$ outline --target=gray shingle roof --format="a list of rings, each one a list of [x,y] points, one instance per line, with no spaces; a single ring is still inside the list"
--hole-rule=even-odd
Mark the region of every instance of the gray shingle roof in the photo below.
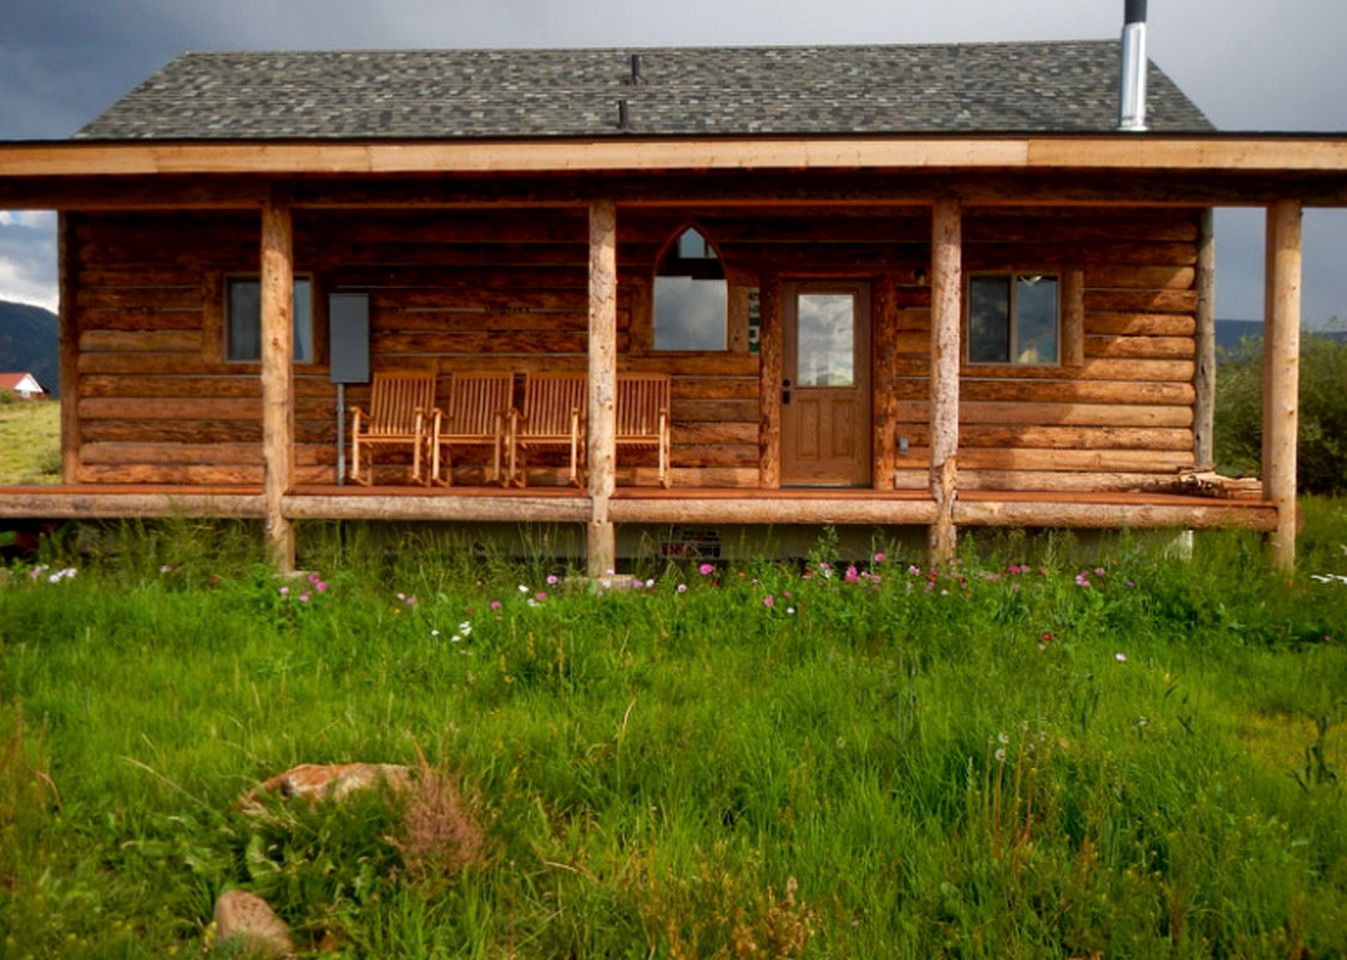
[[[75,135],[83,139],[237,139],[577,137],[620,136],[618,100],[628,101],[631,135],[817,135],[846,134],[1111,132],[1117,125],[1119,43],[1114,41],[899,46],[191,53],[176,58]],[[1149,73],[1149,127],[1160,132],[1208,132],[1212,125],[1153,63]],[[642,81],[632,83],[631,53],[642,55]]]

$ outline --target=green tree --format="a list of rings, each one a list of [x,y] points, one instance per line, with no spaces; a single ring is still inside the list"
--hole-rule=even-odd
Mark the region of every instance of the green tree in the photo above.
[[[1329,494],[1347,491],[1347,344],[1326,337],[1307,333],[1302,339],[1300,358],[1298,461],[1300,491]],[[1215,420],[1215,456],[1218,470],[1236,475],[1257,475],[1261,468],[1262,424],[1262,341],[1246,340],[1238,350],[1220,359]]]

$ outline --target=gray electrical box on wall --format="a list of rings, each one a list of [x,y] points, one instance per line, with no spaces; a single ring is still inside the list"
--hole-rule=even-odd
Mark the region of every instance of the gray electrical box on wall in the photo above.
[[[329,333],[330,379],[332,383],[365,383],[370,381],[369,345],[369,294],[359,293],[334,293],[329,296]]]

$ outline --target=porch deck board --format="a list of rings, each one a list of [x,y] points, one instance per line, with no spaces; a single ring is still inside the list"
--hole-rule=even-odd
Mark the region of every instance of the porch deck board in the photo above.
[[[0,487],[0,519],[76,519],[157,518],[177,516],[262,518],[266,513],[260,486],[238,486],[122,485],[115,486],[74,484],[15,487]]]
[[[925,490],[879,491],[855,488],[623,488],[614,491],[609,514],[614,523],[682,523],[927,525],[934,521],[935,503]],[[1232,500],[1149,492],[975,491],[961,491],[955,505],[955,524],[966,526],[1024,526],[1120,529],[1235,527],[1267,532],[1276,528],[1276,507],[1267,500]],[[343,519],[585,523],[591,518],[591,501],[584,492],[568,486],[504,489],[499,487],[325,486],[300,486],[282,498],[282,512],[290,519]],[[178,516],[262,518],[265,512],[260,486],[82,485],[0,487],[0,519],[93,519]]]
[[[418,487],[390,487],[302,486],[282,499],[282,511],[289,519],[424,520],[482,522],[586,522],[591,518],[591,504],[584,492],[572,487],[537,488],[465,487],[440,488]]]

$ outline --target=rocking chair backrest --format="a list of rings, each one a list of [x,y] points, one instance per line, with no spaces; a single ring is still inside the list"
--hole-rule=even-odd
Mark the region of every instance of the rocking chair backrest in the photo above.
[[[572,412],[577,410],[582,423],[586,418],[587,401],[586,390],[586,375],[577,373],[532,373],[526,374],[523,417],[521,433],[527,436],[569,435],[572,428]]]
[[[464,372],[452,374],[447,408],[447,418],[444,429],[447,433],[459,436],[473,436],[492,437],[498,429],[498,418],[507,414],[512,405],[514,373],[488,373]]]
[[[408,435],[415,432],[418,411],[428,414],[435,404],[436,374],[432,371],[375,372],[373,379],[369,425],[369,435]]]
[[[623,373],[619,375],[617,384],[616,413],[617,420],[616,433],[619,438],[659,438],[661,412],[667,419],[670,403],[671,379],[668,374]]]

